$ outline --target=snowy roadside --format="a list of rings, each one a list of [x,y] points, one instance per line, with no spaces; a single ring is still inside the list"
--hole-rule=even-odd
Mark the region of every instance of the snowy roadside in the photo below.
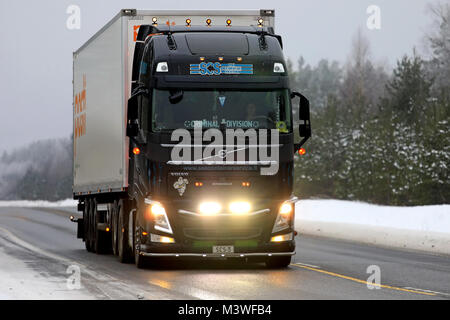
[[[59,299],[71,300],[88,299],[95,299],[98,297],[84,288],[78,288],[74,289],[70,281],[71,274],[66,272],[68,270],[66,266],[59,261],[40,255],[27,248],[20,245],[23,241],[19,241],[11,234],[0,227],[0,300],[11,299],[20,299],[31,300],[44,299],[48,300]]]
[[[8,201],[0,200],[0,207],[74,207],[78,204],[78,200],[68,199],[67,199],[59,201],[53,202],[41,200],[16,200]]]
[[[296,228],[299,233],[319,236],[323,236],[390,247],[410,249],[450,255],[450,205],[442,205],[407,207],[380,206],[357,202],[334,200],[302,200],[296,203]]]

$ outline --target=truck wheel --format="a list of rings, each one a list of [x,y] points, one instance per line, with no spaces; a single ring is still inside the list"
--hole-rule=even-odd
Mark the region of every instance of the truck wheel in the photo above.
[[[145,257],[140,255],[140,228],[137,226],[135,226],[134,245],[134,257],[137,268],[141,269],[146,267],[146,259]]]
[[[277,257],[271,257],[266,260],[266,266],[269,268],[286,268],[291,262],[291,256],[281,256]]]
[[[91,252],[92,250],[90,240],[90,236],[89,232],[90,224],[89,225],[90,219],[89,215],[90,205],[90,201],[87,199],[85,199],[85,204],[83,212],[83,224],[84,224],[83,228],[84,234],[83,239],[85,243],[86,251]]]
[[[120,262],[125,263],[131,262],[133,256],[130,248],[128,242],[128,227],[129,207],[126,201],[120,200],[118,206],[118,241],[117,245],[118,251],[118,257]]]
[[[89,209],[88,213],[89,221],[89,232],[88,230],[89,236],[89,245],[91,249],[91,252],[96,252],[95,241],[95,232],[94,228],[96,227],[94,217],[94,208],[96,205],[94,199],[90,199],[89,202]]]
[[[118,215],[117,213],[118,211],[118,207],[116,199],[111,207],[111,241],[112,251],[113,255],[117,256],[118,254],[117,246],[118,240],[118,223],[117,219]]]
[[[97,207],[97,203],[94,199],[93,204],[94,204],[93,209],[93,217],[94,225],[93,229],[94,235],[94,245],[95,251],[97,254],[101,254],[108,253],[109,249],[109,246],[110,242],[108,238],[109,234],[105,231],[99,230],[98,228],[98,224],[101,223],[99,213],[98,215]]]

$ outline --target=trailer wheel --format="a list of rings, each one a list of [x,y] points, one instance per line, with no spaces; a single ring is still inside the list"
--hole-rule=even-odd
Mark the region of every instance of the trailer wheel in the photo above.
[[[277,257],[271,257],[266,260],[266,266],[269,268],[286,268],[291,262],[291,256],[281,256]]]
[[[125,263],[131,262],[133,256],[130,248],[128,242],[128,227],[129,207],[128,202],[120,199],[118,206],[118,241],[117,245],[118,251],[118,257],[120,262]]]
[[[83,239],[85,243],[86,250],[89,252],[93,252],[91,247],[89,230],[90,226],[89,222],[90,222],[89,212],[90,208],[90,201],[87,199],[85,199],[85,204],[83,212],[83,224],[84,224],[83,228],[84,234]]]

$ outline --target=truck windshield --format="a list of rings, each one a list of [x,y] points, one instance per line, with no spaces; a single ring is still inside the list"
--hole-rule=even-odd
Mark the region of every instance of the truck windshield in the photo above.
[[[277,129],[282,133],[287,133],[291,131],[291,113],[289,93],[287,89],[265,91],[233,90],[166,90],[154,89],[152,96],[152,130],[156,132],[181,128],[192,129],[200,126],[205,129],[213,128],[272,129]]]

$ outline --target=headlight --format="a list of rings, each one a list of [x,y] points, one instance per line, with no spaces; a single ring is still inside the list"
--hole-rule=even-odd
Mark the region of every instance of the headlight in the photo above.
[[[292,204],[290,203],[283,203],[279,210],[279,213],[283,215],[287,215],[291,213],[292,211]]]
[[[161,203],[160,203],[156,201],[146,199],[145,202],[148,205],[146,213],[146,218],[154,221],[154,228],[157,230],[168,233],[172,234],[173,233],[165,210]]]
[[[200,213],[206,215],[214,215],[218,214],[221,210],[221,206],[220,203],[214,202],[204,202],[200,204],[199,209]]]
[[[229,208],[230,212],[234,214],[244,214],[248,213],[251,209],[251,206],[249,202],[241,201],[239,202],[234,202],[230,203]]]
[[[272,233],[274,233],[287,229],[291,226],[291,222],[293,214],[293,203],[289,202],[286,202],[281,205],[278,214],[273,227]]]

